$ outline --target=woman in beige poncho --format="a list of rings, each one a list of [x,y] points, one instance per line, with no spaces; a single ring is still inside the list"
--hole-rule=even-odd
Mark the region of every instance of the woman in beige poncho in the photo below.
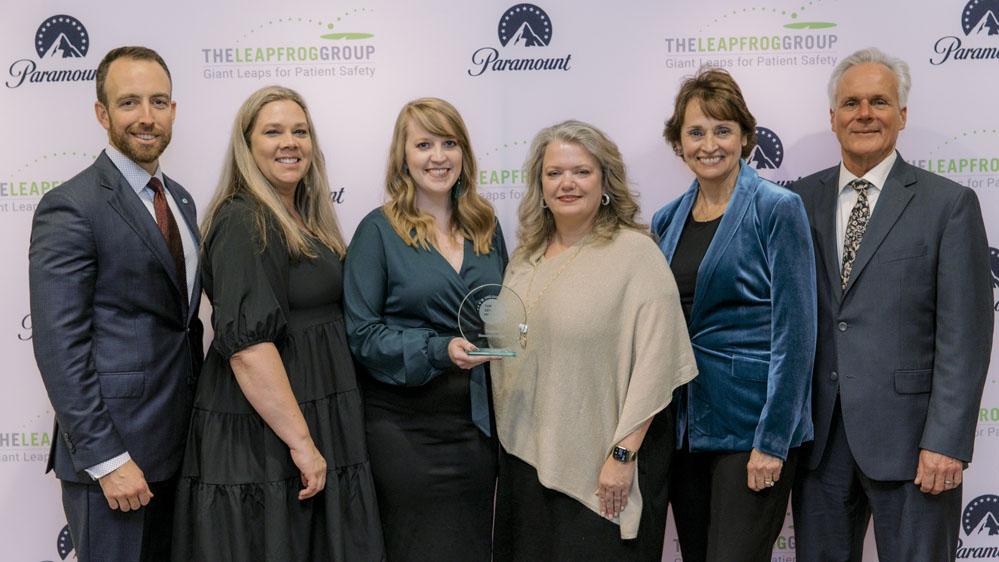
[[[519,245],[507,269],[504,283],[522,297],[527,309],[527,330],[517,357],[495,362],[493,381],[498,435],[502,445],[493,560],[660,560],[665,522],[666,477],[674,436],[671,415],[654,416],[668,406],[674,389],[697,375],[674,280],[660,251],[637,219],[639,208],[628,187],[623,161],[617,147],[599,130],[582,122],[568,121],[541,131],[534,140],[526,166],[530,183],[520,206]]]

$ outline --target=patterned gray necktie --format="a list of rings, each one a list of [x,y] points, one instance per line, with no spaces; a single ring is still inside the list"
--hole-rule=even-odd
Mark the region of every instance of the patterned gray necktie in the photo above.
[[[857,191],[858,198],[851,212],[846,229],[842,259],[841,280],[843,289],[845,289],[851,274],[852,266],[870,218],[867,190],[872,184],[864,179],[855,179],[847,184]]]

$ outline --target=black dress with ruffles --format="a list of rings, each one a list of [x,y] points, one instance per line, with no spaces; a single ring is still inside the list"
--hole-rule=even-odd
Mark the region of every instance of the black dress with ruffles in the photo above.
[[[263,249],[255,221],[255,203],[237,196],[219,209],[204,243],[202,281],[213,307],[212,324],[215,334],[199,381],[177,495],[173,553],[175,561],[382,561],[385,557],[377,504],[365,440],[363,405],[346,339],[342,308],[342,263],[325,245],[314,244],[318,258],[291,260],[282,236],[271,226]],[[260,342],[275,343],[311,435],[328,466],[326,488],[308,500],[296,498],[303,485],[288,448],[255,411],[241,391],[228,361],[234,353]]]

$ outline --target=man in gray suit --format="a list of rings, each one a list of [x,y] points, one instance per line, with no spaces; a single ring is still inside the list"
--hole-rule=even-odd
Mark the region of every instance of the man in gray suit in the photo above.
[[[861,561],[864,534],[872,514],[880,562],[940,562],[954,559],[960,520],[962,470],[971,461],[978,409],[990,358],[993,320],[989,249],[979,204],[974,191],[906,163],[895,149],[898,132],[905,127],[910,79],[907,64],[870,47],[845,58],[835,69],[829,84],[831,125],[841,146],[842,164],[797,181],[792,188],[802,197],[811,224],[818,271],[818,337],[813,382],[815,440],[798,473],[792,495],[798,561]]]
[[[43,196],[34,215],[29,254],[30,293],[35,358],[57,418],[48,466],[61,481],[64,508],[80,561],[107,561],[169,560],[174,490],[193,402],[194,386],[202,359],[202,327],[197,315],[200,293],[196,215],[192,196],[160,171],[158,159],[169,142],[175,113],[169,72],[160,55],[144,47],[123,47],[110,51],[98,66],[96,118],[108,132],[109,145],[88,169]]]

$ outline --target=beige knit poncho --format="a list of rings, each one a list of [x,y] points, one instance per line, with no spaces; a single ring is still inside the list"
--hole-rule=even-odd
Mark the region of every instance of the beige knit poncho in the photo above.
[[[697,371],[675,283],[662,252],[647,235],[622,228],[611,241],[600,243],[586,239],[551,259],[543,258],[543,249],[531,256],[515,258],[506,269],[504,284],[519,294],[528,308],[528,337],[526,350],[516,346],[519,356],[492,362],[492,377],[498,435],[505,450],[536,468],[542,485],[567,494],[599,514],[597,491],[599,473],[610,452],[619,441],[669,404],[674,389],[692,379]],[[636,538],[642,504],[637,472],[625,507],[618,519],[622,539]],[[569,259],[573,260],[549,286],[550,282]],[[538,268],[529,295],[528,290],[533,269]]]

